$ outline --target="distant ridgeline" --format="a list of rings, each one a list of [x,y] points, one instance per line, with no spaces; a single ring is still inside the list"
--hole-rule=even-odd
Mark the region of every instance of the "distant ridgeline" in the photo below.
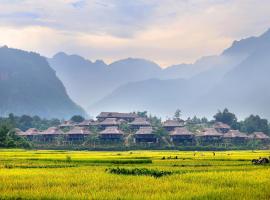
[[[214,116],[215,120],[210,122],[206,119],[189,119],[185,121],[178,117],[162,121],[156,117],[149,117],[141,113],[129,113],[103,112],[98,115],[96,120],[85,120],[81,117],[79,121],[75,122],[71,120],[62,122],[61,124],[42,130],[35,128],[30,128],[24,132],[16,127],[15,131],[17,135],[26,139],[30,142],[37,148],[59,148],[67,149],[71,148],[82,149],[138,149],[143,148],[152,149],[170,149],[187,148],[195,150],[198,149],[239,149],[270,148],[270,137],[267,135],[269,130],[268,122],[264,120],[252,115],[243,122],[238,123],[235,116],[226,109]],[[247,126],[246,132],[235,129],[239,124],[244,124],[244,130]],[[256,120],[259,125],[255,129],[251,129]],[[223,119],[227,120],[232,119],[228,122],[233,126],[223,123]],[[266,124],[266,130],[265,128],[263,124]],[[265,129],[265,132],[260,131]],[[238,128],[243,129],[243,127]]]
[[[48,118],[70,118],[72,115],[77,114],[85,116],[86,114],[83,110],[70,99],[66,92],[65,88],[62,83],[57,77],[54,70],[49,66],[46,59],[38,54],[10,48],[5,46],[0,49],[0,116],[7,116],[10,112],[19,115],[27,114],[30,115],[36,115]]]

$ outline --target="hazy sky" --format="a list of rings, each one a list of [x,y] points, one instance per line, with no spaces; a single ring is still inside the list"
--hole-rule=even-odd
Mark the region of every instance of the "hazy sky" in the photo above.
[[[223,49],[229,46],[234,40],[253,35],[258,35],[270,28],[270,0],[143,0],[43,0],[0,0],[0,45],[6,45],[27,50],[36,51],[46,56],[51,56],[59,51],[79,54],[92,60],[102,59],[108,62],[127,57],[141,57],[152,60],[163,66],[193,61],[202,56],[221,53]]]

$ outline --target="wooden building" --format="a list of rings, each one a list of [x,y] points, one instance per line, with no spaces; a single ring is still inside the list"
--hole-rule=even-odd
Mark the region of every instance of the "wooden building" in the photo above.
[[[172,131],[171,131],[169,135],[170,137],[171,142],[176,143],[185,143],[192,144],[194,140],[194,133],[193,133],[189,131],[184,127],[179,127],[177,128],[176,128]]]
[[[65,133],[66,139],[66,140],[71,142],[78,141],[82,141],[86,139],[86,137],[88,137],[91,133],[88,129],[88,128],[76,126],[74,127],[69,131]]]
[[[162,123],[163,128],[168,131],[173,131],[175,128],[184,127],[184,122],[183,120],[179,120],[175,119],[173,120],[167,120]]]
[[[59,128],[55,127],[51,127],[47,129],[48,130],[43,131],[38,134],[39,140],[43,142],[50,142],[54,141],[57,137],[64,137],[64,132]]]
[[[133,130],[138,129],[141,127],[147,127],[151,126],[150,122],[148,122],[146,118],[138,117],[140,118],[135,118],[134,121],[130,122],[129,125]]]
[[[204,129],[196,135],[196,138],[204,145],[216,144],[222,141],[223,135],[223,134],[215,130],[217,129],[214,128],[206,128]]]
[[[60,129],[71,129],[76,123],[70,120],[66,121],[65,121],[58,126]]]
[[[150,143],[148,142],[155,143],[157,142],[157,138],[155,134],[154,135],[152,127],[140,127],[140,129],[136,132],[134,136],[135,142],[136,143],[145,142]]]
[[[34,128],[30,128],[24,132],[20,132],[20,136],[26,137],[27,139],[32,140],[37,136],[39,135],[40,131],[38,129]]]
[[[128,122],[134,121],[133,120],[138,117],[138,115],[134,113],[127,113],[111,112],[102,112],[95,118],[97,118],[99,122],[103,121],[108,118],[114,118],[118,120],[122,119]]]
[[[101,131],[99,134],[99,136],[101,140],[110,141],[119,141],[123,139],[123,132],[120,130],[119,130],[117,126],[113,126],[109,127],[106,127],[105,130]]]
[[[230,131],[231,127],[228,125],[224,123],[220,122],[216,122],[214,125],[214,127],[216,130],[217,131],[221,133],[227,133]]]
[[[113,127],[111,126],[119,127],[121,123],[115,118],[106,118],[106,119],[100,122],[99,121],[99,126],[104,129],[107,127]]]
[[[248,138],[249,138],[247,134],[243,133],[238,130],[231,130],[229,131],[223,135],[224,142],[231,143],[235,143],[239,144],[240,143],[245,144],[243,143],[247,142]]]
[[[250,139],[259,141],[265,143],[269,143],[270,141],[270,137],[264,133],[262,132],[255,132],[250,135]]]
[[[84,120],[84,121],[77,124],[75,125],[78,127],[82,127],[89,128],[94,121],[95,120]]]

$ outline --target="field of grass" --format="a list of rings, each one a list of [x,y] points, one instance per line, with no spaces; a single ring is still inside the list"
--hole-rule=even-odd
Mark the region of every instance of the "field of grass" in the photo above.
[[[217,152],[198,152],[166,151],[100,152],[76,151],[44,151],[8,150],[2,149],[0,152],[0,199],[270,199],[270,165],[251,165],[251,159],[270,156],[270,151],[239,151]]]

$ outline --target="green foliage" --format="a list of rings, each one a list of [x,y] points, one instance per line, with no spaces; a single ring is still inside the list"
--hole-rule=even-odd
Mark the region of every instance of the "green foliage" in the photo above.
[[[23,138],[17,135],[11,126],[7,124],[0,124],[0,147],[11,148],[23,147],[24,148],[30,148],[31,146],[29,142],[28,142]]]
[[[36,128],[40,130],[44,130],[52,126],[57,126],[60,124],[60,120],[56,119],[49,119],[51,120],[45,119],[41,119],[40,117],[36,116],[30,117],[32,116],[24,115],[20,116],[16,116],[12,114],[8,114],[10,115],[6,118],[0,118],[0,122],[10,124],[10,126],[18,128],[24,131],[30,128]]]
[[[140,117],[148,118],[147,117],[147,111],[137,111],[136,114]]]
[[[220,122],[222,122],[231,126],[237,122],[237,118],[235,114],[230,112],[229,111],[226,107],[223,111],[220,111],[220,109],[216,115],[214,115],[214,117],[215,121]]]
[[[152,176],[156,178],[158,178],[166,175],[170,175],[173,173],[170,171],[164,171],[151,169],[143,168],[136,168],[132,169],[122,168],[116,167],[118,168],[110,168],[105,170],[109,172],[109,173],[121,175],[133,175],[137,176],[142,175]]]
[[[78,123],[82,122],[86,119],[80,115],[75,115],[71,117],[71,121]]]
[[[181,115],[181,111],[182,110],[178,109],[175,111],[174,118],[179,119],[180,119]]]
[[[263,119],[261,118],[257,115],[251,115],[245,119],[241,124],[242,125],[240,129],[241,129],[241,131],[249,133],[258,132],[270,133],[269,132],[268,120],[267,119]]]

